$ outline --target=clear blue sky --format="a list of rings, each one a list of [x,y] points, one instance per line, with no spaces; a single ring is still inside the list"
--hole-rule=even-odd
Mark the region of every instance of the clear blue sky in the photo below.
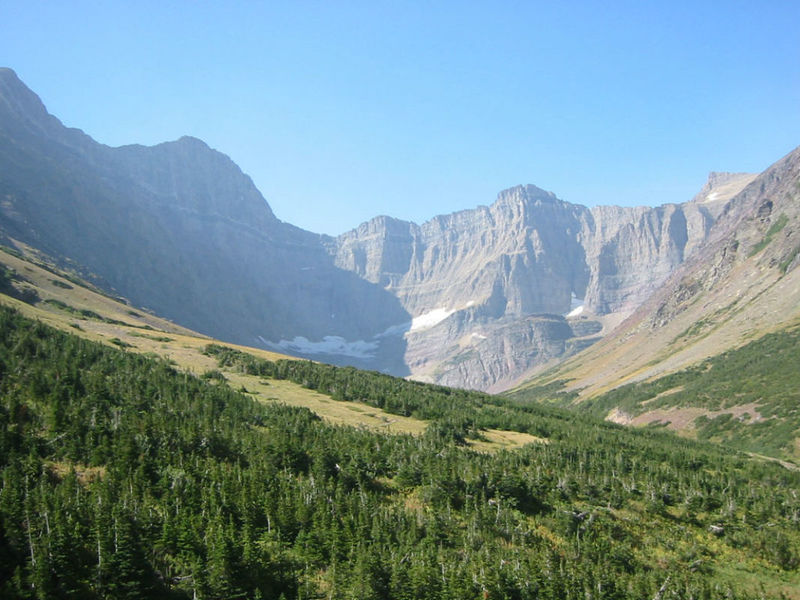
[[[499,190],[521,183],[534,183],[568,201],[586,204],[656,204],[689,200],[702,185],[709,170],[760,171],[800,144],[800,3],[796,0],[620,2],[383,2],[379,1],[273,2],[52,2],[0,0],[0,66],[12,67],[66,125],[79,128],[108,145],[152,144],[192,134],[231,157],[255,182],[279,218],[315,232],[341,233],[380,213],[421,222],[433,216],[493,202]]]

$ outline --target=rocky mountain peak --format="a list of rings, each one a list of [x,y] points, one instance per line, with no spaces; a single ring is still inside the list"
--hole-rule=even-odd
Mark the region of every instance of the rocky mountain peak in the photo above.
[[[65,133],[76,130],[66,130],[58,119],[48,113],[46,108],[39,97],[23,83],[11,68],[0,68],[0,131],[6,130],[16,136],[20,136],[30,131],[38,132],[63,139]]]
[[[207,150],[211,148],[202,140],[193,136],[185,135],[174,142],[176,145],[180,145],[188,147],[193,147],[202,149]]]
[[[716,219],[729,201],[746,187],[758,175],[749,173],[729,172],[719,172],[711,171],[705,184],[691,202],[704,208]]]
[[[504,190],[499,193],[495,202],[489,209],[496,214],[504,214],[510,217],[523,217],[526,221],[530,221],[530,217],[537,211],[542,209],[551,210],[565,207],[567,203],[560,200],[554,193],[542,189],[534,185],[520,185]]]
[[[249,177],[226,155],[209,147],[204,141],[185,135],[177,140],[150,147],[131,145],[112,149],[113,168],[125,171],[151,194],[155,194],[160,202],[186,210],[196,211],[209,217],[227,219],[257,229],[278,221],[268,204]]]
[[[116,196],[131,196],[138,205],[148,203],[180,210],[194,211],[212,218],[224,218],[251,227],[265,227],[277,220],[266,201],[249,178],[228,156],[212,149],[200,139],[189,136],[150,147],[134,144],[112,149],[96,142],[80,130],[67,128],[55,117],[49,114],[41,99],[20,80],[12,69],[0,67],[0,138],[7,138],[9,147],[16,145],[18,159],[21,151],[37,157],[36,162],[41,166],[50,161],[70,173],[69,178],[80,179],[80,174],[87,166],[103,174],[102,187],[116,188]],[[85,183],[75,180],[74,185],[81,188]]]
[[[381,235],[385,235],[393,233],[408,233],[409,230],[417,227],[416,224],[389,216],[385,215],[379,215],[363,223],[350,233],[360,236]],[[349,235],[346,232],[345,236]]]
[[[509,202],[530,204],[543,203],[556,203],[561,202],[553,192],[547,191],[531,184],[518,185],[502,191],[498,194],[497,203]]]
[[[710,171],[708,177],[706,186],[711,188],[726,184],[733,180],[734,180],[743,175],[751,175],[747,173],[729,172],[724,172]]]
[[[0,109],[4,112],[26,120],[42,121],[49,117],[45,107],[38,96],[23,83],[12,69],[3,67],[0,71]]]

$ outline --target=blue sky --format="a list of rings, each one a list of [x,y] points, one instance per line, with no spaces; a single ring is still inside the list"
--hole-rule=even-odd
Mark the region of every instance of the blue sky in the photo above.
[[[568,201],[585,204],[650,205],[688,200],[699,190],[710,170],[760,171],[800,144],[800,3],[795,0],[662,2],[355,2],[51,2],[0,0],[0,66],[10,66],[66,125],[80,128],[99,141],[113,146],[131,143],[153,144],[191,134],[231,157],[255,182],[279,218],[312,231],[337,235],[380,213],[421,222],[433,216],[493,202],[499,190],[531,182]]]

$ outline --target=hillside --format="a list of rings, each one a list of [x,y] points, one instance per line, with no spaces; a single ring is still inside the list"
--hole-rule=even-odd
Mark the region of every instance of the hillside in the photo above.
[[[334,265],[319,236],[279,221],[252,182],[230,158],[190,136],[151,147],[132,145],[112,148],[96,142],[79,130],[64,127],[10,69],[0,69],[0,239],[5,245],[33,247],[74,270],[103,289],[191,329],[235,344],[259,345],[264,340],[335,337],[366,339],[410,318],[389,293]],[[400,339],[377,352],[384,368],[405,375]],[[347,357],[358,364],[358,355]]]
[[[144,311],[134,309],[122,298],[111,297],[72,274],[59,270],[42,256],[25,256],[0,246],[0,303],[13,307],[23,314],[66,332],[72,333],[86,339],[152,357],[160,357],[178,368],[195,375],[225,380],[236,389],[245,389],[254,398],[264,402],[285,404],[308,409],[329,423],[355,426],[383,432],[420,434],[426,430],[429,421],[404,415],[390,414],[375,406],[365,409],[302,385],[304,378],[284,379],[267,383],[260,376],[221,366],[208,349],[211,343],[218,353],[223,349],[240,352],[246,350],[250,356],[275,360],[287,360],[291,357],[254,348],[248,348],[220,342],[181,327]],[[491,452],[536,441],[534,437],[524,433],[506,430],[488,429],[477,439],[468,440],[468,445],[478,450]],[[347,373],[353,370],[342,370],[338,373]]]
[[[797,458],[798,414],[797,375],[799,369],[797,327],[800,317],[800,148],[766,170],[725,206],[705,245],[670,277],[666,284],[608,337],[580,355],[519,387],[512,395],[519,398],[543,398],[576,405],[587,402],[597,411],[605,410],[607,418],[639,424],[660,423],[696,436],[734,441],[741,447]],[[762,428],[784,432],[771,442],[763,439]]]
[[[800,473],[714,445],[691,443],[658,431],[634,431],[566,411],[511,402],[498,397],[407,381],[380,374],[302,361],[216,342],[137,310],[41,260],[2,253],[2,302],[40,319],[37,323],[0,307],[2,489],[0,493],[0,594],[4,597],[229,597],[233,595],[417,598],[472,597],[564,598],[578,590],[600,590],[600,598],[652,597],[661,587],[683,597],[797,597],[800,538],[794,525]]]
[[[464,598],[473,597],[570,598],[592,593],[605,598],[650,598],[662,589],[681,597],[797,598],[800,538],[796,526],[800,473],[712,446],[686,442],[665,433],[634,431],[553,409],[520,406],[492,396],[428,386],[376,374],[298,361],[273,361],[214,344],[204,349],[220,368],[193,377],[160,359],[78,338],[3,308],[0,312],[1,423],[0,442],[3,486],[0,492],[0,592],[4,598],[185,598],[254,597]],[[307,410],[253,400],[248,391],[236,392],[224,379],[235,372],[258,377],[264,386],[280,385],[287,377],[330,394],[332,401],[430,421],[421,436],[328,425]],[[464,443],[490,429],[516,431],[539,439],[517,450],[488,454],[473,453]]]

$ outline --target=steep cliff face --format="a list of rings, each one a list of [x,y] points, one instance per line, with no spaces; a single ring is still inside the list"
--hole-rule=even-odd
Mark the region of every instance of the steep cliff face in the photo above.
[[[504,390],[532,368],[561,360],[576,353],[597,341],[602,324],[592,320],[568,320],[556,315],[537,315],[517,318],[508,318],[484,323],[468,334],[462,336],[453,343],[453,323],[443,323],[423,337],[412,334],[408,338],[407,356],[411,367],[419,379],[434,381],[444,385],[486,390],[492,392]],[[428,368],[420,371],[419,366]]]
[[[689,203],[681,205],[671,204],[653,208],[596,207],[591,210],[592,221],[588,223],[583,237],[589,271],[591,275],[586,297],[586,306],[596,314],[629,313],[645,300],[669,275],[706,237],[713,221],[712,216],[701,207]]]
[[[499,316],[570,312],[572,298],[584,298],[586,309],[600,315],[634,310],[705,239],[714,221],[714,211],[696,201],[652,207],[601,206],[590,209],[558,200],[553,194],[529,185],[502,191],[493,205],[436,217],[422,226],[381,216],[339,237],[332,249],[337,265],[391,291],[413,316],[437,309],[452,310],[474,305],[486,306],[489,315]],[[715,189],[716,174],[712,174],[706,189]],[[738,183],[742,188],[753,176],[748,175]]]
[[[580,236],[584,223],[592,217],[586,208],[567,203],[534,186],[520,186],[501,192],[493,205],[436,217],[421,225],[379,217],[340,237],[333,249],[337,266],[351,270],[395,295],[414,319],[406,326],[406,364],[416,378],[450,385],[483,389],[498,389],[510,384],[533,366],[574,351],[578,346],[564,343],[574,335],[562,315],[570,311],[573,297],[582,297],[590,277]],[[551,315],[533,319],[534,315]]]
[[[482,307],[486,316],[523,315],[541,312],[558,313],[569,307],[572,290],[585,288],[588,275],[578,235],[581,226],[580,217],[586,209],[560,201],[554,195],[533,186],[520,186],[501,193],[494,205],[437,217],[420,226],[383,217],[379,217],[340,237],[335,250],[336,266],[353,271],[393,293],[410,313],[416,316],[438,309],[451,311],[474,306]]]
[[[729,185],[735,177],[740,192],[725,202],[702,247],[673,271],[661,287],[641,304],[633,314],[610,334],[587,351],[520,387],[519,394],[524,397],[526,388],[560,382],[579,395],[579,400],[590,400],[626,383],[653,381],[666,375],[695,367],[703,361],[757,340],[767,333],[796,330],[800,323],[800,147],[757,176],[726,175],[717,179],[720,185]],[[638,423],[675,420],[671,428],[694,428],[694,419],[708,412],[708,405],[684,399],[682,405],[669,406],[667,399],[660,400],[661,407],[647,408],[650,397],[640,396],[642,404],[636,406]],[[762,415],[775,419],[774,406],[785,399],[764,397],[759,403],[766,407]],[[725,398],[723,409],[730,410],[740,404],[739,393]],[[693,202],[701,203],[716,192],[712,182]],[[758,390],[757,380],[742,377],[742,386]],[[762,362],[771,362],[770,354],[753,359]],[[711,411],[711,418],[721,415]]]
[[[716,206],[751,180],[752,176],[711,174],[701,200],[655,207],[596,207],[591,209],[559,200],[553,194],[532,186],[520,186],[501,192],[493,205],[437,217],[421,225],[379,217],[339,237],[331,248],[337,266],[351,271],[393,293],[415,319],[406,335],[406,361],[413,375],[425,380],[484,389],[501,389],[537,367],[570,355],[598,338],[566,333],[578,319],[592,318],[610,315],[606,322],[619,322],[647,299],[706,238],[715,219]],[[543,328],[538,320],[535,335],[530,335],[532,320],[538,314],[559,322],[559,328]]]
[[[786,283],[799,276],[794,272],[800,261],[800,147],[756,177],[724,206],[707,240],[701,256],[695,256],[673,274],[669,281],[641,307],[636,316],[642,316],[641,329],[653,331],[675,322],[678,316],[687,311],[702,297],[714,297],[714,303],[707,302],[704,308],[715,306],[715,315],[704,315],[697,320],[717,324],[723,320],[719,317],[730,313],[747,314],[748,329],[755,328],[757,323],[767,324],[790,320],[794,314],[800,313],[800,290]],[[765,311],[769,303],[759,298],[774,295],[773,310]],[[725,329],[734,329],[732,322],[725,320]]]

